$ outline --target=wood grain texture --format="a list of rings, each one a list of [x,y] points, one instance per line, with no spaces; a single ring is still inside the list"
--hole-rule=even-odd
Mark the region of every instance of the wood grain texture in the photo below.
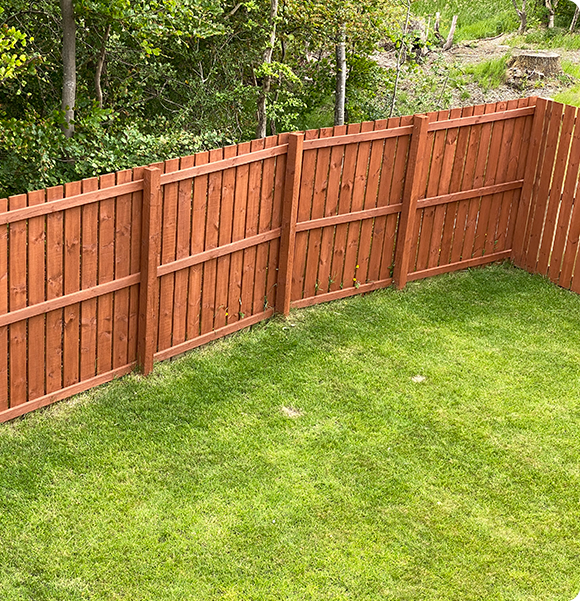
[[[8,312],[9,307],[8,296],[8,225],[0,225],[0,316]],[[0,412],[6,411],[9,407],[8,353],[8,326],[0,327]],[[4,212],[8,211],[8,199],[3,197],[0,201],[0,212]]]
[[[31,218],[28,222],[28,305],[33,306],[45,301],[45,283],[46,279],[45,264],[45,216]],[[45,391],[45,315],[43,314],[28,319],[28,401],[33,400],[44,395]],[[28,205],[32,206],[44,203],[46,199],[45,190],[28,193]]]
[[[27,301],[27,222],[19,221],[10,225],[9,232],[9,297],[10,311],[25,308]],[[27,401],[27,323],[21,322],[10,325],[9,332],[10,400],[11,408]],[[14,210],[27,206],[27,194],[9,197],[9,207]]]

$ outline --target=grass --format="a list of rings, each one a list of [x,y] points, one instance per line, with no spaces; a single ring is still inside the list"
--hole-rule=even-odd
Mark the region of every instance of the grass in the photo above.
[[[150,600],[462,600],[570,600],[579,590],[580,523],[578,519],[580,480],[580,297],[506,265],[413,282],[405,292],[387,290],[292,313],[290,320],[276,319],[157,367],[150,379],[131,376],[0,428],[0,596],[3,601]]]
[[[474,64],[469,64],[464,67],[464,71],[468,75],[486,92],[502,85],[506,81],[507,62],[511,55],[507,54],[501,57],[484,61]]]
[[[555,28],[551,30],[543,28],[530,29],[525,35],[517,35],[509,38],[506,42],[509,46],[526,49],[554,49],[574,51],[580,50],[580,33],[577,31],[571,34],[566,28]]]
[[[554,98],[555,101],[574,106],[580,106],[580,66],[569,60],[562,60],[562,69],[564,73],[572,83],[571,87],[557,94]]]
[[[510,4],[502,0],[479,0],[475,2],[471,0],[414,0],[412,4],[413,12],[426,18],[430,17],[432,24],[437,11],[442,14],[442,34],[446,35],[453,16],[458,15],[458,23],[455,37],[455,41],[461,41],[491,37],[506,32],[517,30],[519,23],[515,12]]]

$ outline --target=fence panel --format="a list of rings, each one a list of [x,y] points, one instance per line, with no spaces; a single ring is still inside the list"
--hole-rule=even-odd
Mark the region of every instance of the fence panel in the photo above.
[[[525,210],[528,214],[520,254],[516,258],[516,263],[532,273],[540,273],[562,287],[580,292],[580,279],[577,255],[580,232],[580,212],[577,198],[580,163],[580,125],[577,108],[550,101],[542,101],[542,111],[546,111],[543,123],[542,142],[538,150],[539,160],[532,174],[529,195]],[[521,216],[523,223],[526,216]]]
[[[138,365],[147,374],[155,360],[165,359],[265,319],[274,312],[340,298],[412,280],[512,256],[512,239],[521,263],[568,287],[580,289],[580,278],[574,278],[580,226],[576,189],[580,160],[580,132],[575,109],[540,100],[535,120],[535,99],[441,111],[427,116],[403,117],[271,137],[138,168],[0,200],[0,422],[120,376]]]

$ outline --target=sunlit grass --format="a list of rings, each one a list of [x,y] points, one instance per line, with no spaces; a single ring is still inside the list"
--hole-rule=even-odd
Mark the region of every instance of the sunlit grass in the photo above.
[[[277,318],[157,367],[149,379],[134,375],[0,427],[0,598],[4,601],[346,600],[557,601],[573,599],[580,588],[580,467],[580,298],[506,264],[414,282],[401,292],[390,289],[291,313],[289,320]]]
[[[557,94],[554,98],[555,101],[574,106],[580,106],[580,65],[576,64],[569,60],[562,60],[562,68],[565,74],[572,80],[573,84],[567,89]]]
[[[496,88],[505,83],[507,67],[507,62],[509,58],[509,53],[501,57],[485,61],[475,64],[467,64],[464,69],[466,74],[471,75],[472,79],[482,88],[486,91]]]
[[[517,30],[518,20],[515,12],[509,3],[501,0],[480,0],[476,2],[465,0],[414,0],[411,5],[415,13],[430,18],[432,23],[437,10],[442,14],[442,31],[445,35],[449,28],[453,15],[459,16],[455,40],[460,41],[490,37],[506,32]]]

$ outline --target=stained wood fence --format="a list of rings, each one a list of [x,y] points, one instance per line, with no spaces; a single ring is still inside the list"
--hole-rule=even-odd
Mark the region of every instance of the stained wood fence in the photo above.
[[[276,136],[0,200],[0,421],[5,421],[130,372],[137,367],[147,374],[155,361],[164,360],[295,307],[303,307],[425,277],[513,257],[517,265],[549,275],[557,283],[580,291],[580,277],[574,280],[576,251],[580,234],[580,213],[575,203],[580,154],[580,133],[574,108],[535,98]]]

